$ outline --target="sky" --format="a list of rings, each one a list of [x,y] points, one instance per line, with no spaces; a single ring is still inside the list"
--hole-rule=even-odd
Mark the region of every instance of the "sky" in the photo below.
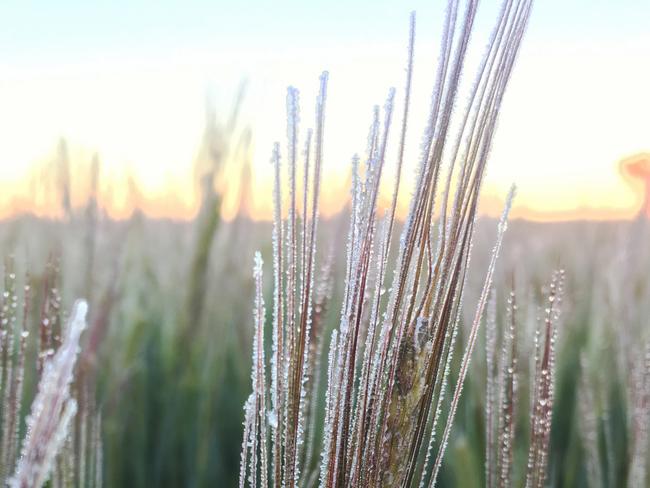
[[[109,213],[117,217],[129,212],[128,180],[134,181],[153,216],[190,217],[197,204],[192,166],[200,145],[207,97],[214,102],[218,114],[225,120],[239,85],[247,80],[241,122],[251,129],[252,188],[249,209],[253,217],[268,218],[271,203],[269,158],[274,140],[285,141],[285,90],[289,84],[301,89],[301,130],[313,125],[313,106],[320,71],[328,69],[330,77],[325,146],[323,208],[333,211],[342,205],[351,155],[364,150],[373,105],[382,104],[391,85],[397,87],[399,105],[403,85],[409,11],[418,12],[413,106],[408,139],[407,160],[415,161],[431,88],[444,5],[442,1],[326,1],[83,2],[79,1],[21,2],[8,0],[0,3],[0,217],[27,210],[43,214],[53,213],[53,203],[35,189],[56,154],[58,140],[66,138],[72,161],[86,162],[97,152],[102,162],[100,196]],[[619,174],[618,161],[631,154],[650,151],[650,1],[548,0],[536,2],[526,39],[505,100],[484,189],[485,211],[495,214],[512,182],[519,188],[514,215],[537,219],[603,218],[632,217],[643,200]],[[473,46],[474,60],[481,54],[497,9],[496,2],[483,0]],[[238,167],[232,168],[221,184],[230,196],[229,212],[235,211]],[[73,173],[73,197],[82,198],[86,177],[82,170]],[[408,176],[403,194],[408,195]]]

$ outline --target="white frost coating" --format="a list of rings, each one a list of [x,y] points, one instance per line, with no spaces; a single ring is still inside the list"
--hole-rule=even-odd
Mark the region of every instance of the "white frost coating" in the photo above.
[[[320,485],[324,486],[329,463],[329,454],[332,442],[332,424],[334,412],[333,404],[338,393],[337,388],[337,383],[333,381],[336,374],[336,366],[335,359],[337,355],[338,341],[338,332],[335,328],[332,332],[328,357],[327,383],[326,396],[323,442],[323,447],[321,454]]]
[[[267,441],[269,420],[267,420],[266,395],[267,385],[266,381],[264,347],[264,329],[265,307],[262,291],[263,269],[263,262],[259,251],[255,253],[253,272],[255,282],[254,333],[251,374],[252,391],[244,407],[245,412],[244,431],[242,446],[239,487],[243,488],[246,484],[246,470],[248,464],[248,483],[252,488],[256,488],[258,478],[262,487],[268,486],[268,450]],[[250,456],[250,462],[246,461]]]
[[[485,280],[471,329],[469,340],[462,359],[461,367],[449,411],[449,413],[443,434],[439,451],[434,466],[429,486],[434,487],[444,453],[446,449],[453,421],[461,394],[467,370],[475,344],[481,319],[488,297],[489,292],[491,288],[493,275],[496,263],[507,226],[508,217],[517,188],[513,185],[509,192],[503,212],[498,225],[498,233],[496,242],[493,249]]]
[[[265,306],[262,294],[263,262],[259,250],[255,254],[253,271],[255,282],[255,306],[253,311],[255,324],[251,374],[252,392],[247,407],[246,418],[248,434],[248,447],[250,451],[250,469],[248,479],[251,487],[256,487],[258,475],[262,486],[267,486],[268,460],[267,444],[266,393],[265,361],[264,352],[264,328]],[[258,464],[258,454],[261,458]],[[240,479],[240,486],[244,480]],[[243,450],[247,448],[245,443]]]
[[[493,405],[496,390],[494,370],[496,341],[496,292],[493,287],[487,307],[486,328],[485,355],[486,353],[486,388],[485,421],[486,425],[485,468],[486,486],[493,486],[493,469],[494,433],[494,428]]]
[[[249,441],[254,414],[253,406],[254,404],[254,394],[251,393],[244,405],[245,419],[243,423],[244,428],[242,448],[240,459],[240,465],[239,488],[244,488],[245,484],[247,467],[247,457],[250,440]]]
[[[29,488],[42,486],[48,479],[53,462],[67,435],[70,422],[77,410],[76,401],[70,397],[70,384],[73,379],[73,372],[79,350],[79,339],[86,326],[87,303],[83,300],[77,300],[66,329],[62,345],[52,358],[46,361],[37,394],[32,404],[30,414],[27,419],[27,433],[23,443],[21,455],[16,467],[15,473],[8,483],[11,488]]]

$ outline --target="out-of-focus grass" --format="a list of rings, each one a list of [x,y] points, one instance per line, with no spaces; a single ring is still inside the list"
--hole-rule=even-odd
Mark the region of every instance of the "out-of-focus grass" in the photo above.
[[[105,477],[107,486],[231,486],[236,483],[241,439],[242,406],[249,388],[252,282],[248,264],[257,246],[267,258],[271,252],[268,240],[271,225],[243,220],[225,223],[214,240],[207,268],[206,298],[203,318],[186,347],[178,338],[186,313],[185,281],[191,260],[193,223],[155,221],[137,215],[129,222],[99,221],[95,262],[95,282],[100,293],[108,286],[115,261],[120,268],[117,299],[111,313],[109,329],[97,357],[99,398],[104,418]],[[580,435],[577,387],[581,373],[580,352],[586,352],[587,367],[602,376],[603,394],[607,402],[611,435],[609,451],[613,458],[610,486],[624,486],[630,464],[626,390],[612,334],[638,334],[650,304],[647,270],[649,256],[647,223],[590,223],[540,224],[514,220],[510,226],[496,280],[497,293],[504,297],[514,272],[521,297],[539,296],[551,269],[559,264],[566,269],[564,316],[559,330],[556,393],[551,440],[549,481],[552,486],[587,486],[585,450]],[[0,223],[0,252],[15,252],[18,272],[43,269],[53,245],[61,251],[63,303],[70,303],[82,288],[85,272],[76,262],[84,241],[84,226],[76,221],[56,222],[24,217]],[[483,486],[484,434],[484,362],[479,347],[466,385],[440,481],[441,486]],[[523,407],[519,410],[514,479],[520,481],[526,455],[528,386],[524,380],[520,386]],[[328,247],[339,222],[326,220],[321,227],[323,247]],[[492,241],[484,236],[494,231],[494,222],[479,222],[477,243]],[[474,253],[473,266],[482,267],[491,250],[478,245]],[[117,261],[114,241],[116,236],[124,237]],[[336,323],[336,306],[328,314],[329,327]],[[469,304],[479,284],[470,280]],[[339,252],[334,272],[342,272]],[[606,433],[602,428],[598,436],[604,444]],[[265,282],[268,303],[271,283]],[[334,290],[335,304],[342,290]],[[623,305],[634,310],[620,312]],[[603,466],[607,453],[602,449]]]

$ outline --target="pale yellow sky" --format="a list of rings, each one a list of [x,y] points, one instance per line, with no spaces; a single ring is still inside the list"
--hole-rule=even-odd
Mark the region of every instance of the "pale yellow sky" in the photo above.
[[[323,200],[325,208],[339,207],[352,153],[363,152],[373,104],[382,104],[389,86],[397,86],[399,104],[403,82],[407,17],[394,21],[394,31],[385,41],[311,42],[270,51],[251,45],[209,47],[192,45],[144,53],[127,49],[108,55],[71,58],[66,63],[46,56],[38,61],[0,61],[0,216],[19,209],[48,213],[48,203],[34,197],[35,168],[54,158],[59,137],[67,138],[73,161],[89,161],[95,151],[102,159],[102,195],[114,216],[128,211],[126,181],[131,176],[147,199],[168,204],[163,208],[152,204],[153,213],[183,216],[195,205],[192,165],[202,135],[207,87],[215,94],[217,110],[229,111],[231,98],[243,76],[250,80],[242,118],[253,130],[253,192],[250,206],[254,216],[267,217],[271,198],[268,182],[272,171],[268,162],[274,140],[285,141],[284,110],[286,85],[293,84],[301,90],[302,130],[313,124],[313,106],[319,71],[329,69],[331,79],[327,112]],[[617,161],[630,154],[650,150],[650,67],[650,34],[636,33],[598,38],[555,36],[546,23],[536,29],[534,21],[506,97],[485,186],[485,203],[498,201],[514,181],[519,188],[514,214],[538,218],[632,216],[641,201],[618,174]],[[415,162],[428,102],[436,53],[435,11],[419,17],[414,93],[407,158]],[[84,187],[85,175],[72,173],[73,183]],[[408,196],[411,180],[407,175],[402,193]]]

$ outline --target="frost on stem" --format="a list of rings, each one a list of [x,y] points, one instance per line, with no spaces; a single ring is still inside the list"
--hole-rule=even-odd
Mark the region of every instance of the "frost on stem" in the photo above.
[[[553,273],[543,319],[537,334],[536,355],[535,360],[531,412],[530,441],[526,474],[526,488],[541,488],[545,485],[551,427],[551,421],[554,398],[555,366],[555,345],[557,334],[557,325],[560,315],[561,300],[563,293],[564,271],[560,270]]]
[[[247,477],[249,486],[256,487],[259,479],[260,486],[264,487],[268,486],[268,463],[267,430],[266,387],[264,344],[264,329],[265,307],[262,293],[263,263],[260,252],[255,252],[253,273],[255,282],[254,331],[251,377],[252,392],[247,401],[245,407],[244,437],[242,444],[240,475],[240,487],[245,486]]]
[[[454,393],[452,399],[446,425],[442,436],[440,449],[434,465],[432,477],[432,485],[437,477],[448,441],[451,429],[462,391],[465,378],[476,340],[480,323],[492,284],[492,280],[496,263],[503,240],[504,234],[507,228],[507,221],[514,197],[515,193],[515,187],[513,186],[509,193],[503,213],[499,222],[497,240],[494,246],[488,269],[471,328],[467,346],[461,362],[460,370]]]
[[[488,306],[488,317],[486,322],[487,378],[488,391],[486,398],[486,487],[508,488],[512,483],[512,468],[517,405],[518,367],[517,312],[516,296],[513,288],[507,301],[506,326],[501,330],[499,345],[497,341],[496,304],[493,296]],[[497,364],[496,357],[500,349],[501,355]]]
[[[411,16],[405,97],[392,199],[380,232],[382,173],[393,157],[387,150],[395,103],[395,90],[390,90],[383,110],[374,109],[365,158],[352,157],[352,193],[345,265],[343,271],[339,322],[331,336],[323,418],[320,481],[323,487],[357,487],[394,486],[433,485],[440,466],[490,286],[512,196],[512,191],[498,230],[497,241],[459,372],[455,371],[454,353],[468,274],[479,196],[503,97],[530,13],[530,0],[505,1],[476,77],[467,107],[457,108],[463,72],[478,1],[449,1],[439,62],[413,195],[394,261],[389,259],[404,151],[413,65],[415,18]],[[323,157],[324,112],[328,74],[322,73],[316,107],[316,122],[313,133],[307,132],[303,163],[302,225],[298,225],[297,185],[298,151],[298,92],[290,87],[287,94],[287,127],[288,195],[286,212],[282,212],[279,149],[275,149],[274,276],[273,346],[271,391],[272,413],[268,415],[272,428],[273,486],[292,488],[304,481],[317,482],[311,463],[315,409],[306,399],[308,382],[318,380],[313,372],[315,345],[323,343],[314,335],[328,333],[316,322],[317,306],[312,297],[315,264],[320,176]],[[253,393],[247,402],[242,474],[257,456],[258,402],[260,391],[253,377]],[[439,188],[439,180],[445,166],[449,166],[447,187]],[[438,421],[445,425],[441,442],[435,440]],[[253,486],[261,480],[261,475],[248,478]],[[388,271],[393,273],[391,286],[386,285]],[[446,385],[449,378],[458,378],[456,385]],[[454,394],[446,401],[447,388]],[[455,192],[449,200],[452,180]],[[319,388],[309,383],[315,395]]]
[[[77,403],[70,395],[70,384],[73,379],[73,372],[79,350],[80,335],[86,326],[87,303],[79,299],[75,304],[61,346],[51,359],[46,360],[36,396],[32,404],[30,414],[27,419],[27,433],[23,443],[21,456],[17,464],[14,476],[9,480],[9,485],[14,488],[25,488],[40,487],[47,481],[55,458],[68,434],[71,421],[77,411]]]

